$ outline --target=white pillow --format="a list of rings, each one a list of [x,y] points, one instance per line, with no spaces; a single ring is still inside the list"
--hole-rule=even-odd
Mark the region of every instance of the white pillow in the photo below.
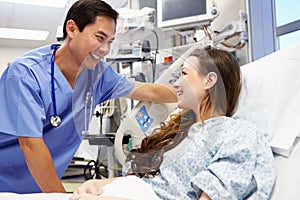
[[[293,144],[300,131],[300,52],[300,43],[297,44],[271,54],[251,63],[245,65],[241,67],[243,79],[242,80],[242,91],[236,108],[235,117],[241,117],[249,120],[253,122],[267,134],[269,138],[270,144],[275,152],[287,157],[288,157],[293,148]]]

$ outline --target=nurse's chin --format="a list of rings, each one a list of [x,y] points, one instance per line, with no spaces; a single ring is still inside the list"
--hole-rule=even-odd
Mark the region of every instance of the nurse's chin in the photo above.
[[[81,65],[82,67],[90,70],[94,70],[98,62],[97,61],[85,59],[83,63]]]

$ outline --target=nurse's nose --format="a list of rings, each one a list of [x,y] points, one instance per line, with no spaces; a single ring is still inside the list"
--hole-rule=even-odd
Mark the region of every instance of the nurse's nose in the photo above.
[[[99,51],[106,55],[110,50],[110,42],[106,41],[102,43],[97,47],[98,51]]]

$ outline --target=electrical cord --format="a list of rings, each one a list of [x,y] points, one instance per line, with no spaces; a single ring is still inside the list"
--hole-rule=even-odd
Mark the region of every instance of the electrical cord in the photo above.
[[[151,30],[154,34],[156,38],[156,47],[154,57],[154,59],[152,63],[152,74],[153,78],[152,80],[153,84],[155,81],[154,78],[155,80],[156,71],[156,67],[157,59],[156,61],[158,52],[159,44],[159,39],[157,33],[153,30]]]
[[[231,45],[224,42],[220,42],[220,44],[228,48],[241,49],[245,46],[246,42],[244,40],[240,40],[238,44],[234,45]],[[211,41],[213,39],[211,34],[208,29],[210,28],[207,26],[205,26],[203,30],[204,30],[205,34],[206,35],[208,36]],[[240,33],[236,33],[234,34],[229,36],[224,39],[224,41],[228,41],[230,39],[236,36],[240,36]],[[218,31],[214,31],[215,34],[219,34],[219,32]]]
[[[84,169],[84,176],[86,180],[93,179],[93,178],[100,179],[103,177],[108,178],[108,171],[107,166],[104,165],[104,164],[94,160],[92,160],[88,162]],[[104,168],[104,172],[99,169],[102,167]]]

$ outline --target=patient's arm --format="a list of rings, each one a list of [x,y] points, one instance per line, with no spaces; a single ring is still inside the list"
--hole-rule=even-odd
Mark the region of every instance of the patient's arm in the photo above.
[[[207,194],[203,192],[199,199],[200,200],[211,200],[211,199]]]

